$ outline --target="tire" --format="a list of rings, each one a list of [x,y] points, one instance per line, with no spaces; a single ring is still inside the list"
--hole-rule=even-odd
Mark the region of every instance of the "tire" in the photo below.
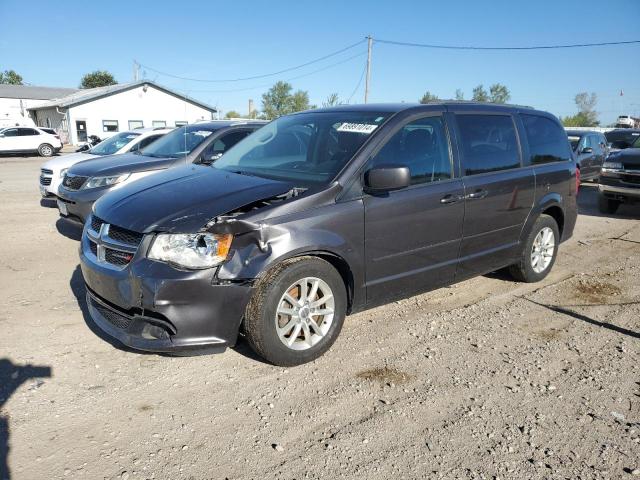
[[[509,267],[509,271],[515,279],[522,282],[531,283],[540,281],[546,277],[551,270],[555,262],[557,256],[558,246],[560,238],[558,225],[552,216],[541,214],[536,221],[524,244],[519,262]],[[544,240],[548,238],[549,231],[553,236],[550,243],[545,245]],[[537,255],[534,249],[537,248]],[[552,248],[552,252],[548,251]],[[547,254],[551,254],[550,258]]]
[[[619,201],[610,199],[603,195],[604,194],[598,193],[598,207],[600,212],[606,214],[615,214],[618,209],[620,202]]]
[[[329,263],[316,257],[305,256],[286,260],[272,268],[259,281],[246,310],[243,328],[246,338],[255,352],[271,363],[281,366],[295,366],[315,360],[326,352],[335,341],[341,330],[346,315],[347,299],[345,285],[341,276]],[[303,284],[310,295],[316,288],[316,292],[311,300],[301,301]],[[313,307],[316,312],[327,312],[324,314],[314,313],[308,309]],[[316,279],[318,287],[314,287]],[[279,333],[277,327],[281,328]]]
[[[51,157],[54,153],[54,148],[49,144],[43,144],[38,147],[38,152],[40,156],[45,157]]]

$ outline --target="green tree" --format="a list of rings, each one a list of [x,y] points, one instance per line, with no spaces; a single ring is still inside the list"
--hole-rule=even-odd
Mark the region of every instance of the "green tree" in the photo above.
[[[462,90],[458,88],[455,93],[455,99],[459,101],[464,100],[464,94]]]
[[[13,70],[5,70],[4,72],[0,72],[0,84],[4,84],[21,85],[23,84],[23,78],[17,73]]]
[[[489,96],[484,88],[482,84],[480,84],[473,89],[473,94],[472,98],[474,101],[483,102],[488,102],[489,100]]]
[[[226,113],[225,118],[229,119],[232,118],[242,118],[242,116],[239,112],[232,110],[231,110]]]
[[[327,98],[322,104],[323,107],[331,107],[336,106],[342,104],[342,102],[339,98],[338,93],[331,93]]]
[[[506,86],[499,83],[497,83],[490,86],[490,97],[489,101],[493,103],[503,104],[509,101],[511,97],[509,90]]]
[[[107,86],[117,84],[117,82],[112,74],[106,71],[98,70],[87,74],[82,77],[80,85],[80,88],[85,89]]]
[[[440,99],[429,91],[426,91],[425,93],[420,100],[420,104],[425,104],[429,103],[438,102]]]
[[[576,127],[591,127],[598,126],[600,122],[597,117],[597,112],[594,110],[597,103],[597,95],[594,93],[581,92],[575,96],[574,100],[579,111],[575,115],[562,118],[562,122],[565,126]]]
[[[308,92],[299,90],[292,94],[293,86],[287,82],[282,81],[278,81],[266,93],[262,95],[262,100],[264,117],[268,119],[273,119],[283,115],[299,111],[306,110],[313,107],[309,104],[309,99]]]

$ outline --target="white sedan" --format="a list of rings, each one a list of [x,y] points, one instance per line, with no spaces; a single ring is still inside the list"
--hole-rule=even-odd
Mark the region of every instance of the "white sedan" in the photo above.
[[[62,143],[58,135],[50,133],[37,127],[8,127],[0,130],[0,154],[33,153],[37,153],[44,157],[49,157],[58,152],[62,147]]]
[[[113,155],[138,151],[173,129],[142,128],[131,131],[121,132],[106,139],[89,150],[57,157],[48,161],[41,166],[41,173],[39,181],[40,192],[43,197],[55,196],[67,169],[79,162],[98,158],[102,156]]]

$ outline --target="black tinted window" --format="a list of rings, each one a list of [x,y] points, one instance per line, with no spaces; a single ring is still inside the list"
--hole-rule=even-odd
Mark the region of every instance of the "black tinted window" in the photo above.
[[[205,157],[211,155],[222,154],[251,133],[250,131],[235,131],[222,136],[206,148],[206,150],[204,153]]]
[[[154,142],[156,140],[162,136],[163,135],[151,135],[141,140],[134,148],[134,150],[138,150],[143,148]]]
[[[33,129],[29,128],[19,128],[18,131],[18,136],[30,136],[39,135],[39,132]]]
[[[461,137],[460,141],[464,162],[464,175],[471,175],[516,168],[520,167],[520,162],[515,127],[511,117],[504,115],[456,115]]]
[[[535,115],[522,114],[521,116],[525,129],[530,151],[530,164],[539,164],[570,160],[571,156],[569,144],[566,133],[557,123],[548,118]],[[597,139],[592,135],[586,135],[586,146],[593,148],[597,147]]]
[[[411,172],[411,184],[440,181],[451,178],[451,167],[447,137],[442,116],[425,118],[414,121],[406,125],[389,140],[372,160],[372,166],[389,165],[407,166]]]
[[[9,137],[18,136],[18,129],[10,129],[2,132],[5,137]]]

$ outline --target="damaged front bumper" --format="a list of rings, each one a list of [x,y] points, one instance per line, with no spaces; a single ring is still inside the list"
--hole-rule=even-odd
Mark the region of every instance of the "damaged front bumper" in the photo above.
[[[158,352],[173,352],[220,351],[235,344],[245,309],[253,290],[250,282],[218,282],[215,273],[217,269],[212,269],[189,271],[176,269],[169,265],[147,259],[139,252],[144,250],[143,245],[126,268],[122,269],[98,262],[89,249],[87,238],[84,234],[80,251],[81,267],[87,289],[87,302],[90,314],[96,325],[109,336],[134,349]]]

